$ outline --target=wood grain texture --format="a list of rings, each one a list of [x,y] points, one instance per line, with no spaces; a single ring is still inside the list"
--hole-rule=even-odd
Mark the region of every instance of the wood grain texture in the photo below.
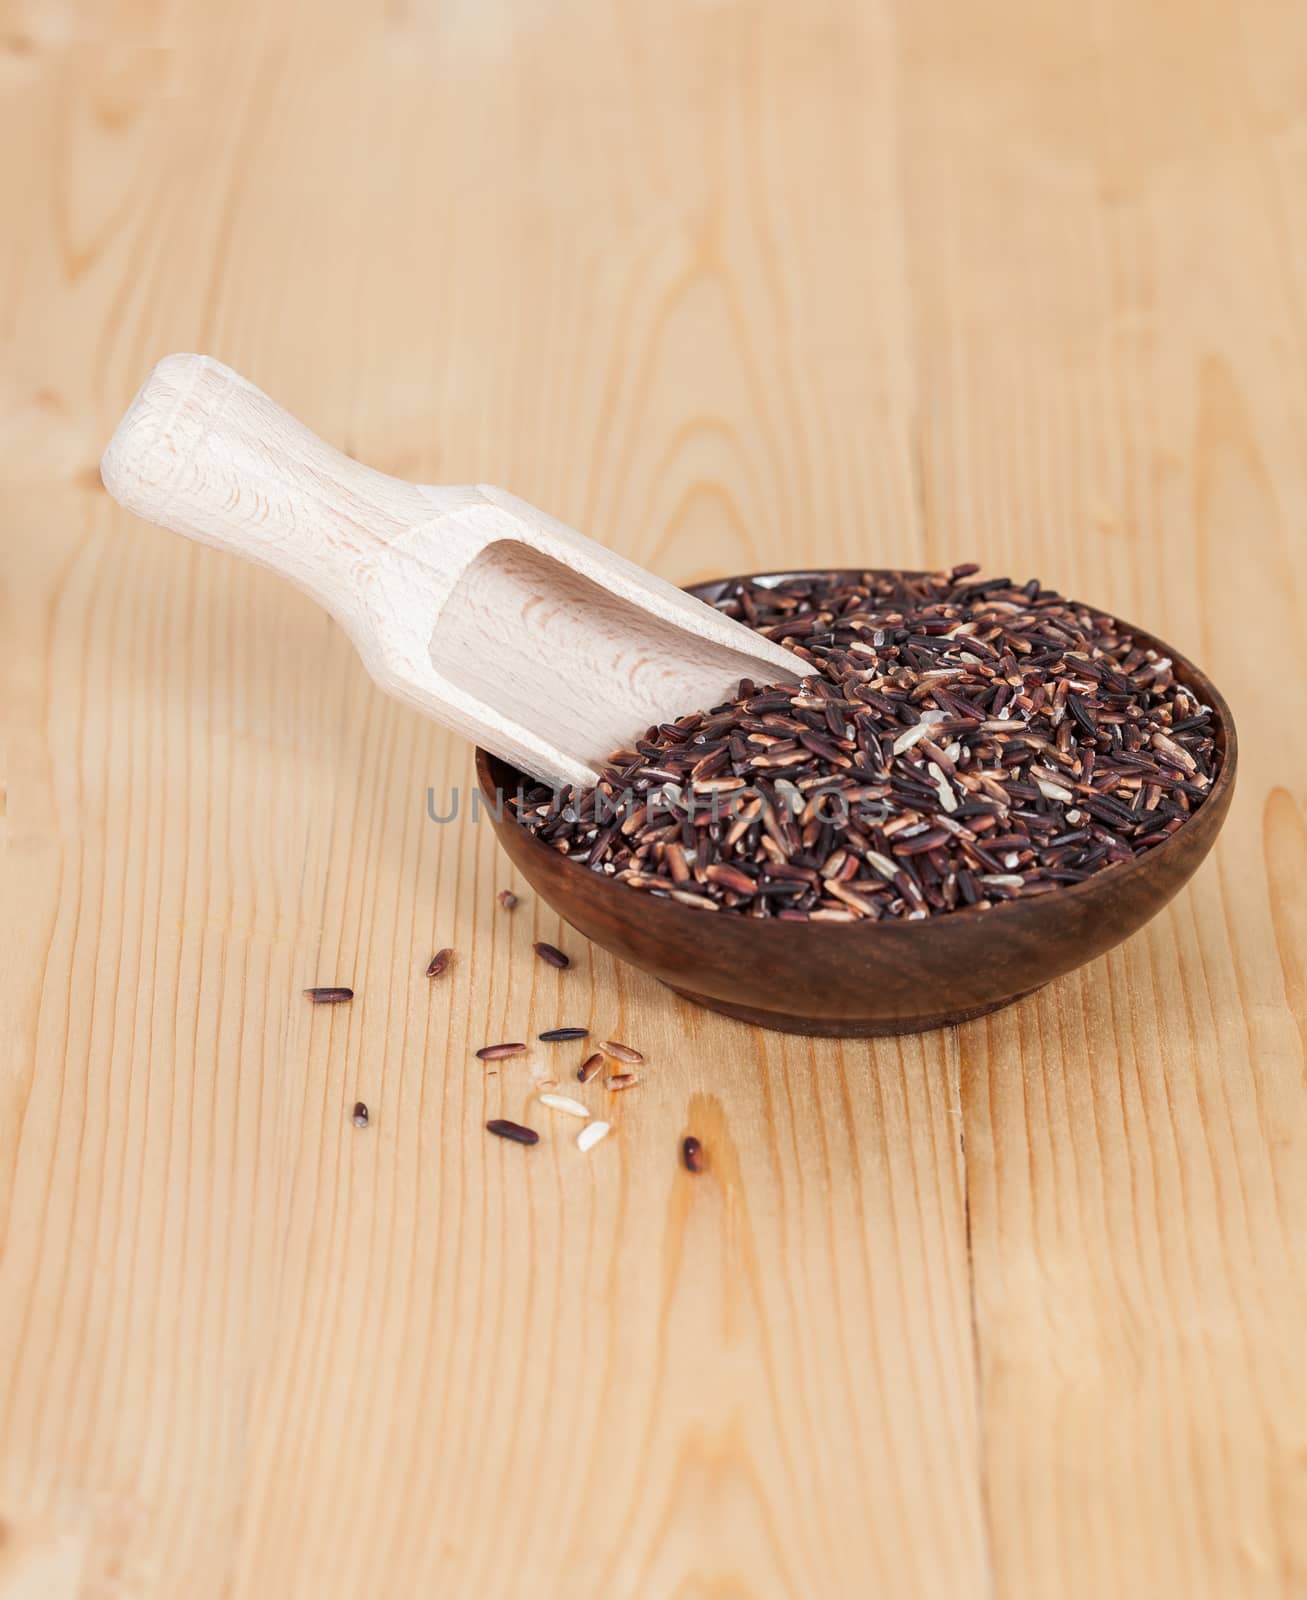
[[[12,11],[0,37],[0,191],[7,228],[0,283],[5,839],[0,1184],[0,1596],[35,1597],[490,1597],[1273,1596],[1307,1593],[1307,961],[1302,552],[1307,404],[1306,15],[1283,0],[970,9],[952,0],[637,4],[487,0],[91,7],[73,1]],[[1239,718],[1244,769],[1229,828],[1194,885],[1130,945],[1014,1009],[951,1034],[846,1046],[759,1034],[691,1008],[571,938],[529,897],[510,915],[494,899],[511,880],[485,825],[428,820],[471,781],[469,750],[376,693],[338,628],[277,579],[130,521],[98,491],[93,464],[140,376],[161,353],[211,349],[363,460],[420,482],[499,482],[677,582],[772,566],[964,560],[1041,576],[1152,626],[1211,670]],[[559,1117],[530,1151],[487,1139],[484,1118],[528,1112],[529,1064],[475,1062],[476,1046],[567,1021],[640,1044],[648,1079],[614,1103],[615,1135],[584,1157]],[[352,981],[352,1007],[309,1008],[304,984]],[[572,950],[562,975],[531,956],[536,937]],[[698,1178],[676,1160],[690,1129],[710,1156]],[[457,957],[434,985],[422,969],[443,944]]]

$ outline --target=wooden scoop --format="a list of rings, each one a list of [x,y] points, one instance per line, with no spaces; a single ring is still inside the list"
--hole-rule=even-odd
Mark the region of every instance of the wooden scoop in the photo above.
[[[520,768],[547,781],[591,784],[604,757],[651,725],[731,698],[740,679],[789,684],[812,670],[793,655],[499,488],[418,486],[359,465],[320,440],[240,376],[208,357],[176,353],[157,364],[119,425],[102,459],[102,479],[115,500],[145,519],[275,569],[313,596],[342,623],[378,685]]]

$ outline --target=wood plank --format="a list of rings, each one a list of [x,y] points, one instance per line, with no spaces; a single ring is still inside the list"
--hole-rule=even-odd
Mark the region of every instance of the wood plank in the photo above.
[[[4,282],[10,394],[4,439],[9,733],[5,963],[13,1005],[0,1166],[0,1593],[49,1595],[746,1595],[987,1592],[955,1053],[947,1035],[872,1046],[765,1037],[695,1010],[573,940],[529,896],[511,917],[494,904],[508,877],[487,828],[427,819],[426,789],[469,791],[468,752],[376,695],[338,630],[276,581],[123,519],[94,491],[95,456],[135,382],[159,353],[198,346],[228,359],[362,459],[422,479],[501,481],[677,580],[801,561],[920,559],[890,22],[879,7],[704,7],[657,7],[226,8],[125,9],[111,36],[91,11],[21,18],[7,58],[6,130],[31,156],[6,175],[6,214],[28,218]],[[531,1152],[487,1140],[481,1122],[527,1106],[527,1068],[474,1062],[477,1044],[567,1020],[634,1039],[650,1054],[648,1083],[615,1104],[616,1136],[584,1157],[554,1122]],[[303,984],[350,979],[352,1008],[310,1010]],[[530,956],[533,936],[569,942],[575,965],[559,977]],[[709,1150],[709,1173],[691,1179],[676,1152],[691,1127]],[[459,954],[436,986],[421,971],[445,942]],[[348,1119],[358,1097],[373,1108],[366,1133]]]
[[[1289,1595],[1307,1586],[1302,1450],[1307,1424],[1302,1342],[1307,1282],[1307,1104],[1303,1073],[1303,753],[1286,733],[1305,715],[1299,530],[1304,497],[1303,108],[1286,63],[1302,59],[1304,15],[1279,5],[1012,7],[1000,18],[937,4],[899,8],[904,44],[904,151],[930,549],[1043,576],[1157,629],[1207,666],[1232,702],[1243,742],[1241,789],[1215,859],[1170,910],[1120,951],[1009,1012],[961,1030],[960,1045],[987,1494],[998,1593]]]

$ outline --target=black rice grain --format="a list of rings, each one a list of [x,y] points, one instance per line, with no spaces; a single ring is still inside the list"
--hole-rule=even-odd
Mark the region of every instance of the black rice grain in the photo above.
[[[538,1141],[540,1135],[534,1130],[507,1119],[491,1119],[485,1125],[487,1130],[499,1137],[525,1145],[535,1145]]]

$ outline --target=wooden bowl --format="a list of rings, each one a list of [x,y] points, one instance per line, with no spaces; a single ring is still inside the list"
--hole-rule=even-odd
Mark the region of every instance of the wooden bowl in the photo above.
[[[1186,882],[1211,848],[1229,810],[1236,775],[1237,739],[1229,707],[1206,675],[1162,640],[1128,623],[1121,623],[1138,641],[1171,657],[1176,677],[1213,710],[1220,765],[1210,795],[1185,825],[1148,853],[1051,894],[919,920],[847,924],[791,923],[712,913],[635,891],[566,857],[528,833],[496,799],[496,793],[511,795],[524,780],[512,766],[477,749],[477,777],[500,843],[532,888],[584,937],[650,973],[682,996],[740,1020],[788,1032],[833,1036],[872,1036],[917,1031],[970,1020],[1004,1006],[1109,950],[1159,912]],[[711,602],[730,579],[691,587],[689,592]],[[798,572],[753,575],[775,581],[816,576]],[[861,571],[836,574],[855,581]]]

